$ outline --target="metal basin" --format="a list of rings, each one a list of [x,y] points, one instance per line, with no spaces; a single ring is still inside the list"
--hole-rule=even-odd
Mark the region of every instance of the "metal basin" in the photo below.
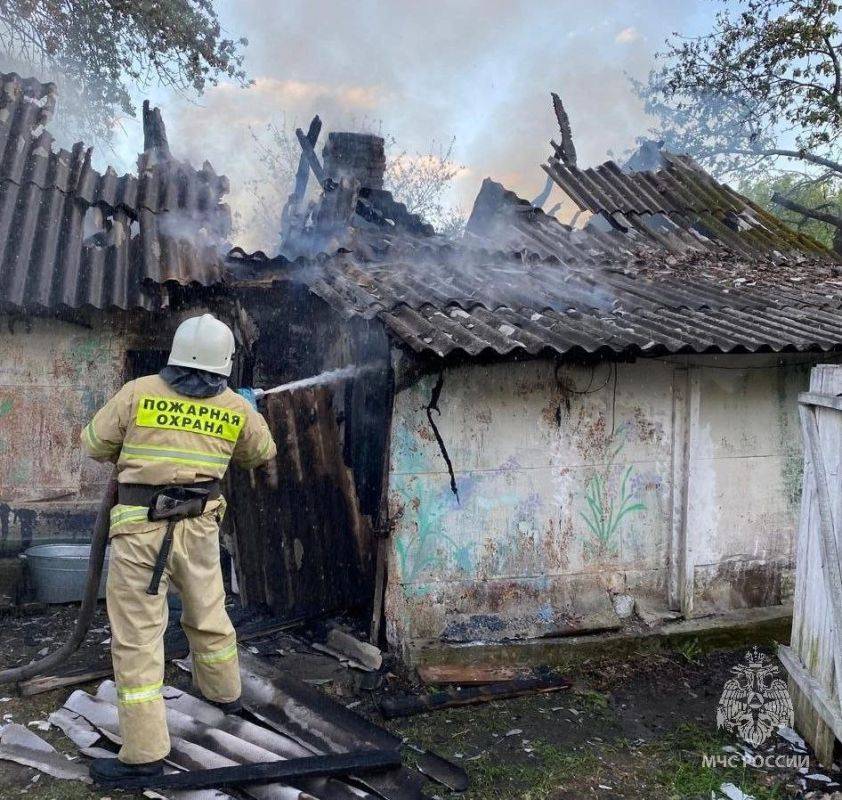
[[[85,587],[90,549],[90,545],[39,545],[27,549],[24,554],[38,601],[49,604],[76,602],[81,601]],[[101,600],[105,595],[105,584],[108,568],[108,552],[106,558],[100,583],[98,596]]]

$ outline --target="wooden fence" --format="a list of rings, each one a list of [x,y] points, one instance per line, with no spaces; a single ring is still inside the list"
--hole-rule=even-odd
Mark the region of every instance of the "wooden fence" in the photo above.
[[[840,560],[842,527],[842,366],[826,365],[813,368],[809,391],[798,396],[805,451],[802,502],[796,558],[796,580],[791,645],[779,647],[779,656],[788,672],[797,728],[814,749],[822,764],[832,764],[835,740],[842,740],[842,584],[842,564]]]

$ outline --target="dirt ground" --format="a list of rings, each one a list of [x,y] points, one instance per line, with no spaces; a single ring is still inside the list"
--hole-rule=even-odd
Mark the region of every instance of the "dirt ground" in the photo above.
[[[462,798],[522,798],[530,800],[579,800],[583,798],[682,798],[709,798],[729,781],[757,800],[780,798],[825,797],[825,793],[804,791],[796,783],[799,773],[794,769],[771,772],[743,766],[733,769],[704,766],[702,756],[723,754],[722,747],[733,743],[733,738],[716,731],[716,706],[732,666],[743,659],[743,651],[645,656],[618,664],[608,660],[591,664],[573,674],[574,690],[428,714],[391,725],[395,731],[464,765],[472,776],[472,786]]]
[[[610,658],[589,663],[567,673],[575,682],[571,690],[458,709],[440,710],[386,724],[376,711],[376,691],[360,690],[355,697],[348,696],[348,681],[325,682],[321,689],[340,694],[340,699],[406,738],[408,743],[431,749],[465,767],[473,783],[467,792],[458,796],[430,783],[427,795],[443,798],[534,800],[579,800],[583,798],[681,798],[710,799],[723,783],[732,783],[757,800],[831,797],[817,780],[810,780],[806,788],[797,781],[809,772],[835,777],[811,760],[809,769],[799,774],[796,768],[769,770],[742,765],[735,768],[704,765],[703,755],[723,755],[723,747],[735,744],[733,738],[716,730],[716,705],[732,667],[743,659],[744,651],[704,653],[693,645],[681,651],[659,655],[645,654],[621,662]],[[4,619],[0,625],[0,667],[31,660],[46,647],[55,648],[72,625],[76,609],[62,607],[44,615],[20,619]],[[0,760],[0,798],[30,798],[34,800],[99,800],[108,795],[75,782],[57,781],[28,768]],[[22,699],[7,687],[0,687],[0,720],[36,724],[61,705],[75,686]],[[107,652],[108,621],[100,614],[79,662]],[[74,746],[55,728],[45,731],[33,729],[62,752],[78,759]],[[184,686],[184,676],[171,667],[167,680]],[[785,742],[777,743],[777,753],[792,754]],[[272,643],[263,648],[258,640],[256,651],[277,652]],[[290,660],[275,655],[279,670]],[[336,668],[327,661],[325,674]],[[302,652],[303,658],[323,658]],[[96,682],[80,688],[95,689]]]

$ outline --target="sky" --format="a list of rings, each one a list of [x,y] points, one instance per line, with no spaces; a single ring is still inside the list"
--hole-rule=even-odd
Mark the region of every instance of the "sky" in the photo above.
[[[206,159],[232,182],[229,202],[244,222],[239,234],[245,246],[270,246],[248,222],[253,195],[246,182],[262,175],[250,129],[261,135],[271,123],[304,127],[317,112],[328,130],[375,129],[389,134],[407,154],[425,153],[455,138],[453,157],[461,167],[446,200],[469,213],[483,178],[490,176],[528,200],[540,193],[545,177],[540,165],[550,154],[549,139],[558,135],[549,92],[560,92],[570,115],[580,165],[585,166],[625,154],[650,125],[629,78],[644,79],[671,31],[696,32],[710,26],[716,4],[705,0],[560,1],[446,0],[355,0],[221,0],[217,5],[226,36],[248,38],[245,66],[254,84],[246,88],[224,82],[197,99],[154,88],[145,95],[161,107],[173,154],[199,165]],[[140,121],[127,119],[116,135],[114,153],[104,155],[119,168],[131,169],[143,142]]]

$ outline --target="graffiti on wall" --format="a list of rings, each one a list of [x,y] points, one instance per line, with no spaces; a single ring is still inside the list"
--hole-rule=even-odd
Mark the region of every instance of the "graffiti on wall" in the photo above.
[[[640,486],[635,465],[616,464],[626,444],[626,426],[622,424],[612,436],[607,445],[608,459],[601,469],[595,471],[586,484],[583,507],[578,514],[585,524],[587,532],[583,542],[584,555],[591,558],[617,557],[620,552],[620,535],[623,527],[631,517],[646,510],[646,505],[640,499]]]
[[[395,548],[399,564],[402,583],[414,583],[426,573],[443,569],[448,564],[452,564],[465,573],[471,573],[474,568],[474,542],[461,543],[447,533],[446,515],[458,509],[455,499],[449,491],[449,486],[444,489],[440,486],[433,488],[422,484],[415,486],[412,495],[407,498],[416,522],[414,535],[395,539]],[[463,499],[470,497],[471,483],[466,482]]]

